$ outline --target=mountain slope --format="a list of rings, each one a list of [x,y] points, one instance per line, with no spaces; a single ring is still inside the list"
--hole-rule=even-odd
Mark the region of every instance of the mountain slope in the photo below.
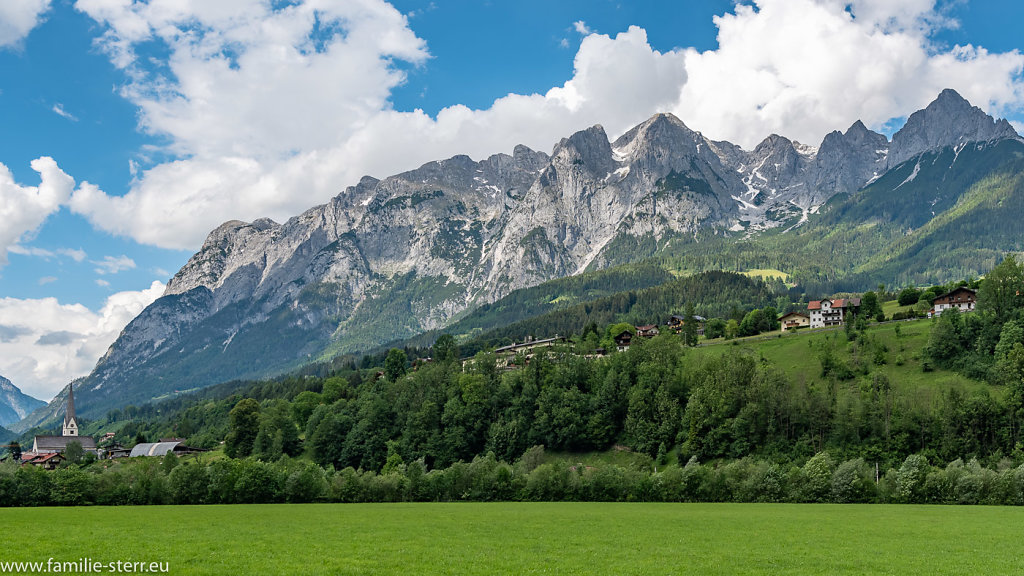
[[[0,375],[0,426],[7,426],[19,421],[35,410],[46,404],[46,403],[23,393],[6,378]]]
[[[367,177],[329,201],[281,224],[266,219],[248,223],[232,221],[220,226],[169,283],[165,295],[132,321],[80,387],[80,410],[85,416],[238,377],[260,377],[293,368],[326,353],[356,352],[449,325],[516,290],[582,272],[655,257],[679,270],[766,268],[788,270],[808,289],[864,288],[862,283],[912,281],[936,270],[922,259],[964,258],[972,269],[1009,245],[997,231],[981,231],[962,253],[946,239],[978,209],[1012,236],[1017,222],[995,215],[1009,180],[1000,180],[999,189],[950,213],[971,186],[1013,170],[1020,139],[1004,121],[997,122],[949,90],[927,108],[913,114],[891,142],[857,122],[845,132],[830,133],[816,149],[773,134],[752,151],[706,138],[669,114],[658,114],[611,142],[598,125],[557,142],[550,155],[523,147],[478,162],[461,155],[380,180]],[[45,409],[18,427],[41,422]]]

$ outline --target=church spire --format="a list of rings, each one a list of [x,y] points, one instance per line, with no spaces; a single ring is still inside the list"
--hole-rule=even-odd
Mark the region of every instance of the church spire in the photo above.
[[[76,419],[73,392],[73,386],[69,383],[65,416],[63,426],[63,436],[78,436],[78,427]]]

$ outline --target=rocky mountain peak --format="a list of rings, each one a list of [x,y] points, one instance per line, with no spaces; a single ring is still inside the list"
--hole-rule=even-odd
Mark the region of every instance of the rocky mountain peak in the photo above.
[[[610,143],[604,128],[600,125],[595,125],[587,129],[577,132],[568,138],[563,139],[553,148],[552,157],[562,159],[576,165],[580,164],[595,174],[601,174],[610,169],[612,162],[612,152]]]
[[[672,150],[675,154],[690,155],[698,153],[698,144],[704,141],[702,136],[689,128],[677,117],[668,113],[661,113],[653,116],[644,122],[636,126],[621,136],[611,145],[617,160],[626,161],[654,150]]]
[[[771,134],[755,147],[753,154],[756,156],[767,156],[783,154],[791,150],[795,152],[792,141],[784,137],[777,134]]]
[[[987,142],[1020,137],[1005,119],[998,121],[977,107],[972,105],[954,90],[946,89],[924,109],[910,115],[906,123],[893,137],[887,166],[891,168],[925,151],[942,147],[963,145],[969,142]]]
[[[20,420],[36,409],[44,405],[45,403],[25,394],[6,378],[0,375],[0,426],[7,426]]]

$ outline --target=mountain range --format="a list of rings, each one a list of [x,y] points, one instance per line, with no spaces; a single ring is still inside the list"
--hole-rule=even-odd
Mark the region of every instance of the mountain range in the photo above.
[[[7,426],[21,420],[37,409],[47,404],[42,401],[25,394],[10,381],[4,377],[0,375],[0,426]]]
[[[971,260],[973,252],[945,244],[938,233],[956,224],[967,211],[992,210],[991,201],[1013,205],[1022,196],[1018,179],[987,194],[969,192],[993,175],[1022,172],[1011,165],[1024,157],[1024,143],[1006,120],[995,120],[948,89],[925,109],[912,113],[891,141],[857,121],[844,132],[830,132],[816,148],[772,134],[750,152],[728,142],[710,140],[668,113],[656,115],[612,141],[599,125],[561,139],[549,154],[522,147],[478,161],[460,155],[380,180],[367,176],[329,201],[281,224],[265,218],[249,223],[231,220],[218,227],[168,284],[164,295],[132,320],[89,375],[76,383],[80,414],[93,417],[112,407],[143,402],[232,379],[270,375],[339,353],[364,351],[384,343],[444,327],[513,292],[555,279],[662,255],[675,256],[683,269],[727,268],[715,256],[752,243],[782,270],[796,265],[796,258],[824,258],[848,268],[857,282],[899,282],[906,267],[899,255],[929,254],[940,259],[955,247],[970,264],[952,270],[976,273],[987,260]],[[972,246],[989,254],[1007,247],[999,242],[1013,230],[985,230]],[[59,398],[13,427],[18,432],[57,417]],[[811,280],[824,289],[837,286],[847,272],[827,273]],[[865,239],[874,227],[886,242]],[[928,246],[911,244],[928,232]],[[1004,226],[1021,226],[1012,218]]]

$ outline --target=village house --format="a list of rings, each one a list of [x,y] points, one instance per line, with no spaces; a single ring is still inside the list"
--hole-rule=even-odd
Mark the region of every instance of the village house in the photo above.
[[[965,287],[958,287],[951,291],[936,297],[933,303],[933,310],[934,314],[940,314],[947,309],[956,308],[963,312],[971,311],[975,309],[977,299],[975,290]]]
[[[636,327],[638,337],[651,338],[660,334],[659,328],[655,325],[651,324],[652,325],[644,325]]]
[[[30,453],[23,453],[21,457],[21,465],[28,465],[39,466],[47,470],[55,470],[65,459],[61,453],[52,452],[54,453],[44,453],[40,454]]]
[[[613,339],[619,352],[624,352],[630,347],[633,336],[632,332],[628,330],[623,330],[618,334],[613,336]]]
[[[791,330],[807,327],[810,325],[810,319],[808,315],[802,312],[797,312],[790,312],[779,317],[778,320],[780,322],[782,331]]]
[[[685,317],[678,315],[672,315],[667,324],[668,328],[672,330],[675,334],[680,334],[685,324]],[[697,336],[704,336],[706,319],[698,314],[693,317],[697,324]]]
[[[861,298],[841,299],[832,300],[826,299],[808,302],[809,322],[809,327],[813,328],[837,326],[842,326],[848,317],[857,312],[861,304]]]
[[[125,447],[119,443],[115,442],[103,448],[103,458],[108,459],[114,459],[127,457],[131,454],[131,449]]]

